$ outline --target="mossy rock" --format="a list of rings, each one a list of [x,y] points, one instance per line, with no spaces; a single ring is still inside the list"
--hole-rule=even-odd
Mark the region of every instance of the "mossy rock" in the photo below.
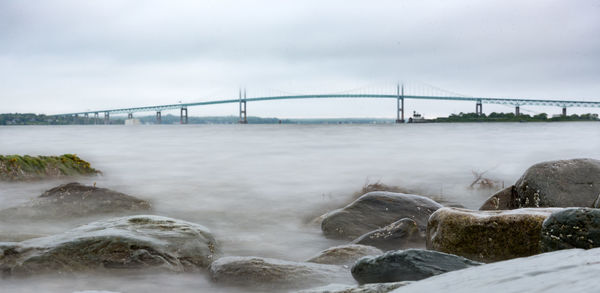
[[[5,181],[17,181],[45,179],[81,176],[95,175],[101,172],[91,167],[90,163],[80,158],[74,154],[65,154],[60,156],[50,156],[8,155],[6,156],[0,155],[0,180]]]
[[[498,211],[477,211],[454,208],[442,208],[433,213],[428,222],[426,248],[456,255],[483,262],[492,262],[534,255],[541,252],[540,243],[542,222],[554,212],[561,210],[557,208],[532,208]]]

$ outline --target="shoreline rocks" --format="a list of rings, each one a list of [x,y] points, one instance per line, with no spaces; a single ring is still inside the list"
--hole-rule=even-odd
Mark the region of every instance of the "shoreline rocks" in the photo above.
[[[416,222],[409,218],[405,218],[373,231],[360,236],[351,243],[374,246],[384,251],[396,250],[408,248],[420,248],[425,246],[425,231],[420,231]]]
[[[406,218],[410,218],[416,222],[423,231],[427,224],[427,220],[433,212],[442,207],[440,204],[428,198],[421,196],[401,193],[381,192],[371,192],[364,195],[345,207],[326,214],[321,224],[322,230],[325,236],[331,238],[352,240],[364,234],[388,225],[401,219]]]
[[[337,283],[351,284],[354,283],[347,269],[342,266],[312,263],[306,262],[295,262],[269,258],[255,257],[241,257],[229,256],[218,259],[211,264],[209,268],[209,273],[211,277],[215,282],[227,285],[242,286],[247,286],[259,288],[283,289],[284,288],[299,288]]]
[[[541,251],[548,252],[558,250],[575,248],[592,249],[590,248],[600,247],[600,210],[589,208],[570,208],[554,213],[547,218],[543,223],[541,233]]]
[[[60,156],[32,156],[8,155],[6,156],[0,155],[0,181],[22,181],[31,180],[52,179],[77,176],[87,176],[100,174],[101,172],[91,167],[90,163],[83,160],[74,154],[65,154]]]
[[[379,256],[373,257],[365,257],[356,262],[351,271],[354,278],[361,284],[406,281],[414,281],[424,279],[432,276],[481,264],[459,256],[429,250],[413,249],[404,250],[389,252]]]
[[[24,276],[43,273],[70,273],[93,270],[134,269],[152,269],[177,272],[194,271],[208,267],[220,250],[214,238],[207,228],[200,225],[184,221],[158,216],[143,215],[126,217],[94,222],[57,235],[42,237],[14,243],[4,243],[0,248],[0,271],[5,275],[15,275]]]
[[[540,244],[542,224],[545,219],[549,217],[552,212],[560,211],[560,208],[532,209],[534,208],[498,211],[477,211],[454,208],[442,208],[432,214],[429,220],[427,231],[427,249],[458,255],[474,260],[484,262],[492,262],[514,258],[534,255],[540,253]]]
[[[365,256],[371,256],[383,254],[383,251],[377,248],[371,246],[363,245],[351,244],[343,245],[332,247],[322,251],[317,255],[306,261],[309,262],[322,264],[345,265],[350,265],[354,264],[357,260]]]

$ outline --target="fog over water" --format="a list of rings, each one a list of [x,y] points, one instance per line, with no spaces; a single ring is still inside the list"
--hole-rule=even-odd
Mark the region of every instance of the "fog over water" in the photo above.
[[[572,123],[490,123],[383,125],[152,125],[130,126],[26,126],[0,127],[0,154],[54,155],[66,153],[75,153],[103,172],[103,176],[81,179],[80,182],[105,187],[151,201],[154,213],[199,223],[209,228],[221,244],[225,255],[260,256],[299,261],[306,260],[320,251],[343,242],[325,239],[318,225],[310,223],[310,219],[349,202],[353,193],[361,189],[366,182],[377,182],[404,187],[459,203],[469,208],[478,208],[491,191],[468,188],[474,178],[472,171],[487,171],[486,176],[510,186],[530,165],[541,161],[585,157],[600,159],[600,122],[576,122]],[[73,278],[50,276],[0,280],[0,292],[71,292],[79,290],[104,290],[124,292],[143,292],[169,290],[173,292],[234,291],[242,289],[222,288],[210,282],[205,273],[187,274],[149,274],[143,273],[134,275],[84,275]],[[20,204],[65,181],[41,181],[37,182],[0,183],[0,209]],[[0,224],[0,241],[18,234],[48,235],[70,229],[82,223],[66,222],[62,225],[34,224],[18,227]]]

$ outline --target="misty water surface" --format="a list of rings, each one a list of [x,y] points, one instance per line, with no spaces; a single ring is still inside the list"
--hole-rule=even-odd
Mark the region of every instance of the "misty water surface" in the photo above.
[[[590,122],[570,123],[488,123],[397,125],[185,125],[99,126],[24,126],[0,127],[0,154],[54,155],[74,152],[103,172],[104,176],[84,179],[79,182],[110,188],[151,201],[156,213],[199,223],[209,228],[221,243],[225,255],[253,255],[301,261],[328,247],[342,243],[324,238],[318,225],[310,224],[310,219],[348,202],[353,194],[366,183],[380,182],[404,187],[459,203],[469,208],[477,208],[492,191],[467,188],[474,179],[472,172],[488,171],[485,176],[510,186],[530,165],[541,161],[585,157],[600,159],[600,123]],[[211,283],[204,274],[177,274],[149,275],[141,274],[122,276],[80,276],[73,278],[50,276],[31,277],[25,280],[0,280],[0,286],[11,292],[70,292],[80,290],[106,290],[126,292],[144,292],[164,290],[183,291],[235,291],[239,289],[221,288]],[[20,204],[65,181],[0,183],[0,209]],[[0,238],[20,234],[46,235],[60,232],[79,224],[66,221],[63,225],[0,226]]]

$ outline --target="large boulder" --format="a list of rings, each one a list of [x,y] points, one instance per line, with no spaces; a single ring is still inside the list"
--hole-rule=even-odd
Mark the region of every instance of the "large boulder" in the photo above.
[[[488,198],[480,208],[479,210],[504,210],[513,209],[517,208],[516,191],[514,185],[506,188],[499,191]]]
[[[321,224],[321,227],[326,237],[341,239],[353,239],[371,231],[378,229],[404,218],[409,218],[413,220],[423,229],[426,227],[428,218],[433,212],[442,207],[440,204],[428,198],[421,196],[401,193],[381,192],[371,192],[362,196],[352,203],[345,207],[331,212],[326,215]]]
[[[342,266],[311,263],[305,262],[294,262],[269,258],[255,257],[224,257],[215,261],[210,265],[209,272],[212,279],[217,282],[225,285],[246,286],[257,288],[272,288],[270,289],[297,288],[329,284],[333,283],[352,284],[353,281],[347,269]]]
[[[0,211],[0,219],[5,220],[43,219],[41,220],[56,219],[61,220],[66,218],[85,217],[103,214],[110,214],[114,215],[128,213],[135,213],[144,212],[150,210],[151,206],[149,202],[118,192],[103,188],[98,188],[94,186],[87,186],[77,183],[67,183],[46,191],[38,197],[22,205],[5,209]]]
[[[451,272],[409,284],[391,292],[398,293],[422,293],[445,292],[462,292],[466,293],[487,292],[520,293],[524,292],[535,293],[594,292],[598,292],[597,278],[600,271],[600,248],[586,250],[576,249],[564,250],[527,257],[498,262]]]
[[[0,271],[8,275],[29,275],[47,272],[66,273],[93,270],[132,269],[150,268],[175,272],[192,271],[207,267],[219,252],[217,243],[207,228],[194,223],[157,216],[131,216],[95,222],[57,235],[31,239],[16,243],[5,243],[0,246]]]
[[[395,250],[408,248],[423,247],[425,246],[425,231],[420,231],[416,222],[409,218],[404,218],[382,228],[369,232],[359,237],[352,242],[352,243],[373,246],[385,251]]]
[[[536,164],[527,169],[523,175],[510,190],[504,190],[490,198],[481,209],[510,209],[528,207],[594,207],[596,201],[600,195],[600,161],[592,159],[573,159],[569,160],[548,161]],[[497,200],[498,207],[494,208]]]
[[[541,233],[541,249],[545,252],[564,249],[579,248],[589,249],[591,248],[600,247],[600,210],[588,208],[569,208],[564,210],[554,213],[543,222]]]
[[[413,283],[410,281],[404,281],[402,282],[376,283],[359,285],[330,284],[326,286],[298,291],[295,293],[386,293],[398,288]]]
[[[481,264],[459,256],[434,251],[417,249],[410,249],[406,250],[392,251],[376,257],[365,257],[356,262],[351,271],[354,278],[361,284],[421,280],[432,276]]]
[[[321,252],[317,255],[308,260],[308,262],[318,263],[323,264],[346,265],[351,265],[357,260],[365,256],[371,256],[383,254],[383,251],[377,248],[371,246],[352,244],[342,245],[329,248]]]
[[[540,253],[540,239],[542,224],[545,219],[549,217],[551,213],[561,210],[557,208],[533,209],[534,208],[499,211],[477,211],[454,208],[444,208],[438,210],[430,217],[427,230],[427,249],[458,255],[471,259],[484,262],[491,262],[532,255]]]

